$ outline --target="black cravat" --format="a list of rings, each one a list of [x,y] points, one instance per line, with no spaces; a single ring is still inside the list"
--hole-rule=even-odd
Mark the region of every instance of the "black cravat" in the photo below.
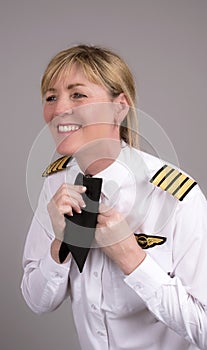
[[[59,253],[59,257],[61,264],[65,259],[70,251],[78,266],[80,272],[82,272],[83,268],[85,262],[90,249],[91,244],[94,238],[98,212],[100,195],[101,194],[102,178],[93,178],[89,176],[84,176],[83,174],[79,173],[75,181],[75,185],[81,185],[86,186],[87,190],[83,195],[83,199],[86,205],[86,207],[82,209],[82,213],[73,212],[73,216],[69,216],[65,214],[66,221],[66,225],[64,235],[64,239],[61,245]]]

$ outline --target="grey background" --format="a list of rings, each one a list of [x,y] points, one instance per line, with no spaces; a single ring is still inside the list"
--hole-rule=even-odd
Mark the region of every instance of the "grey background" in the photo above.
[[[1,232],[0,259],[1,285],[0,312],[1,322],[0,333],[2,350],[25,349],[80,350],[73,324],[69,301],[65,302],[59,309],[52,313],[40,316],[33,314],[26,305],[21,295],[20,284],[22,273],[21,262],[24,243],[33,213],[28,199],[26,185],[26,165],[30,150],[36,137],[43,127],[42,110],[39,88],[41,76],[50,58],[60,50],[74,44],[82,43],[99,44],[113,49],[127,61],[135,76],[139,90],[139,103],[138,107],[154,118],[165,131],[174,146],[181,167],[197,179],[205,194],[207,194],[206,173],[206,131],[207,125],[206,116],[207,76],[206,72],[207,52],[207,0],[114,0],[96,1],[92,0],[80,1],[60,0],[56,1],[42,0],[2,0],[0,7],[0,41],[1,56],[0,72],[1,90],[1,129]],[[45,166],[48,160],[43,159]]]

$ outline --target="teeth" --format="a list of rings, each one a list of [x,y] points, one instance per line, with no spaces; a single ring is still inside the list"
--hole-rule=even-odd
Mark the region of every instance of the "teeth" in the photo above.
[[[58,131],[61,132],[69,132],[77,130],[81,127],[77,125],[58,125]]]

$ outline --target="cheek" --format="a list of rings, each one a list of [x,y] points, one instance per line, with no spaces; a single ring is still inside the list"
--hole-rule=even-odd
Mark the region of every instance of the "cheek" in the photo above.
[[[98,124],[89,126],[83,128],[83,133],[84,139],[88,140],[92,139],[91,140],[99,139],[100,138],[107,139],[112,137],[114,132],[114,124],[106,123],[102,123]]]
[[[77,111],[78,115],[84,126],[89,126],[101,124],[101,125],[106,124],[114,124],[115,114],[113,105],[110,103],[105,103],[102,102],[98,103],[94,103],[88,104],[77,109]]]
[[[43,113],[44,119],[46,123],[47,123],[51,122],[52,118],[52,114],[50,108],[47,107],[49,106],[44,106]]]

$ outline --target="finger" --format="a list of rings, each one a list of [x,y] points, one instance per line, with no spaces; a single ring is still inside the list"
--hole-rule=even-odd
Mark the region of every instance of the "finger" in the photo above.
[[[59,202],[59,206],[66,206],[71,208],[70,212],[71,211],[74,210],[75,212],[80,213],[81,213],[81,207],[79,203],[75,198],[67,196],[64,195],[61,199],[60,204]]]
[[[60,211],[62,215],[67,214],[69,216],[73,216],[73,211],[71,206],[64,205],[66,206],[62,206],[60,209]]]
[[[65,183],[63,184],[62,184],[53,197],[55,199],[53,200],[58,200],[64,195],[69,195],[69,197],[73,197],[79,201],[84,205],[83,199],[81,194],[82,194],[86,191],[86,187],[82,186],[77,186]]]
[[[66,214],[70,216],[73,216],[74,212],[78,213],[79,214],[81,213],[81,209],[79,208],[80,209],[76,208],[72,208],[72,206],[70,205],[63,205],[58,208],[61,215],[62,213],[62,215]]]
[[[81,194],[86,192],[87,188],[85,186],[77,185],[66,184],[68,189],[68,190],[72,190],[76,192]]]
[[[58,211],[62,214],[64,214],[68,212],[72,213],[72,210],[76,211],[78,213],[82,212],[79,204],[77,200],[71,197],[70,198],[68,194],[63,194],[65,195],[57,196],[53,197],[53,198],[50,203],[56,207]],[[68,209],[65,209],[66,208]]]
[[[57,206],[59,202],[60,203],[68,203],[68,199],[70,202],[71,203],[75,203],[75,207],[77,202],[79,206],[80,207],[85,207],[85,203],[80,193],[76,192],[72,186],[68,188],[68,186],[67,184],[63,184],[56,193],[53,198],[53,199]]]
[[[63,183],[59,188],[58,190],[65,190],[63,189],[73,190],[77,192],[78,193],[83,193],[85,192],[87,188],[84,186],[80,185],[76,185],[67,183]]]
[[[75,198],[79,201],[83,201],[82,196],[83,192],[84,194],[87,188],[84,186],[74,185],[66,183],[63,183],[59,188],[57,191],[54,196],[55,199],[59,199],[61,196],[65,194],[71,196]]]
[[[87,206],[86,205],[81,194],[76,192],[77,191],[71,190],[69,190],[68,193],[69,198],[73,199],[72,200],[74,199],[79,205],[79,206],[83,208]]]

